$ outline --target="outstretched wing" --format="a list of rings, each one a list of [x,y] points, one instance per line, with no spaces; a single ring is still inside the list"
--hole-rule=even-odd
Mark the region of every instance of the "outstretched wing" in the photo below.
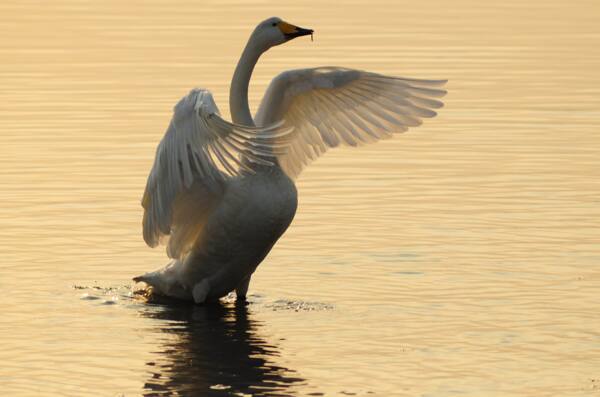
[[[168,128],[156,151],[155,162],[148,178],[142,202],[144,210],[143,225],[143,235],[147,245],[155,247],[163,236],[170,235],[167,252],[170,257],[177,258],[184,256],[201,233],[205,220],[223,194],[226,182],[230,178],[244,172],[252,172],[251,162],[269,165],[274,164],[268,159],[274,156],[271,144],[274,139],[287,134],[289,130],[281,130],[281,123],[262,128],[247,127],[230,123],[221,118],[217,107],[210,92],[203,89],[194,89],[175,106],[174,113]],[[260,141],[255,140],[256,135],[260,135]]]
[[[447,80],[425,80],[391,77],[368,72],[337,67],[321,67],[317,68],[293,70],[283,72],[272,81],[262,101],[256,117],[256,125],[266,125],[283,120],[293,127],[289,144],[282,154],[278,155],[278,161],[290,177],[296,177],[306,164],[322,154],[329,148],[343,144],[352,146],[372,142],[389,137],[394,133],[403,132],[422,123],[422,118],[431,118],[437,114],[432,109],[443,107],[443,103],[435,98],[444,96],[447,92],[439,88],[445,84]]]

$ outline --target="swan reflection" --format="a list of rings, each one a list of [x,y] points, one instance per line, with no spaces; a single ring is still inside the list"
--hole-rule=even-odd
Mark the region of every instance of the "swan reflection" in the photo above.
[[[145,396],[184,395],[219,396],[231,395],[274,396],[290,395],[291,387],[304,381],[294,375],[294,371],[274,364],[271,358],[279,355],[277,347],[259,336],[260,322],[252,319],[246,304],[218,304],[202,306],[184,303],[165,305],[154,305],[146,306],[143,316],[166,321],[161,327],[160,331],[169,334],[161,348],[154,353],[160,356],[157,360],[147,363],[151,378],[144,384]]]

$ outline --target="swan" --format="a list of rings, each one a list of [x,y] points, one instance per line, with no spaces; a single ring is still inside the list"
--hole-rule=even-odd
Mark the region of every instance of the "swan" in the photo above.
[[[252,72],[260,56],[270,48],[313,33],[311,29],[300,28],[273,16],[260,23],[253,31],[242,53],[232,79],[229,98],[232,123],[222,118],[210,92],[202,88],[193,89],[176,104],[169,126],[157,149],[155,158],[142,199],[144,240],[152,248],[163,242],[171,260],[164,268],[133,278],[137,282],[145,282],[155,294],[202,303],[218,299],[235,290],[237,299],[245,300],[252,274],[291,223],[297,208],[297,191],[293,181],[307,164],[330,148],[342,145],[355,146],[380,140],[421,124],[421,118],[432,118],[443,104],[439,99],[447,92],[441,88],[447,80],[427,80],[393,77],[341,67],[322,67],[284,71],[272,80],[253,119],[249,109],[248,88]]]

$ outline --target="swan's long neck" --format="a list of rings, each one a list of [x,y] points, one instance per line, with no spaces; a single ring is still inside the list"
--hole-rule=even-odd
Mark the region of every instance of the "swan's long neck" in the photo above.
[[[243,52],[235,70],[232,80],[230,90],[230,96],[229,100],[232,119],[234,123],[250,126],[254,126],[254,122],[249,108],[248,95],[249,82],[254,68],[260,56],[264,51],[259,48],[251,36]]]

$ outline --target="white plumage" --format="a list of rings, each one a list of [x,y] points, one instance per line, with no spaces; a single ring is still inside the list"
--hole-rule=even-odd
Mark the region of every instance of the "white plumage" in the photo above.
[[[152,286],[155,293],[183,299],[192,299],[198,303],[218,298],[235,289],[239,298],[245,298],[251,275],[292,221],[297,207],[297,195],[292,179],[299,175],[304,166],[330,148],[341,144],[354,146],[379,140],[421,124],[422,119],[436,116],[434,109],[444,106],[438,99],[447,93],[440,88],[446,81],[399,78],[338,67],[325,67],[285,71],[272,80],[254,120],[250,114],[247,95],[250,76],[259,56],[271,47],[313,32],[286,23],[278,18],[270,18],[258,25],[251,36],[235,71],[231,86],[230,101],[233,123],[223,120],[209,91],[195,88],[175,106],[173,118],[157,150],[142,202],[145,211],[143,225],[145,242],[153,248],[163,239],[168,240],[167,253],[173,259],[165,268],[134,278]]]
[[[185,255],[199,230],[196,218],[192,223],[188,217],[198,218],[198,210],[204,212],[210,208],[224,191],[228,179],[244,172],[252,172],[252,163],[274,166],[274,138],[284,139],[292,129],[280,129],[282,122],[263,128],[235,125],[222,119],[210,92],[203,89],[194,89],[175,106],[172,119],[165,135],[157,149],[155,162],[150,174],[142,202],[145,209],[143,224],[144,239],[149,246],[155,247],[162,236],[171,236],[167,250],[170,257],[179,259]],[[187,208],[185,200],[192,200],[189,204],[193,208]],[[258,143],[256,138],[260,133],[261,139]],[[187,211],[181,211],[184,204]],[[241,155],[245,161],[241,161]]]
[[[410,127],[421,125],[421,118],[430,118],[435,116],[436,112],[430,109],[443,107],[443,103],[432,98],[443,96],[446,92],[437,88],[445,84],[446,80],[422,80],[390,77],[362,71],[336,67],[320,67],[318,68],[294,70],[283,72],[272,81],[267,91],[256,116],[257,125],[266,125],[273,122],[283,120],[294,129],[291,144],[285,152],[278,156],[279,163],[291,177],[297,176],[306,164],[326,151],[341,144],[355,146],[387,138],[392,134],[406,131]]]

